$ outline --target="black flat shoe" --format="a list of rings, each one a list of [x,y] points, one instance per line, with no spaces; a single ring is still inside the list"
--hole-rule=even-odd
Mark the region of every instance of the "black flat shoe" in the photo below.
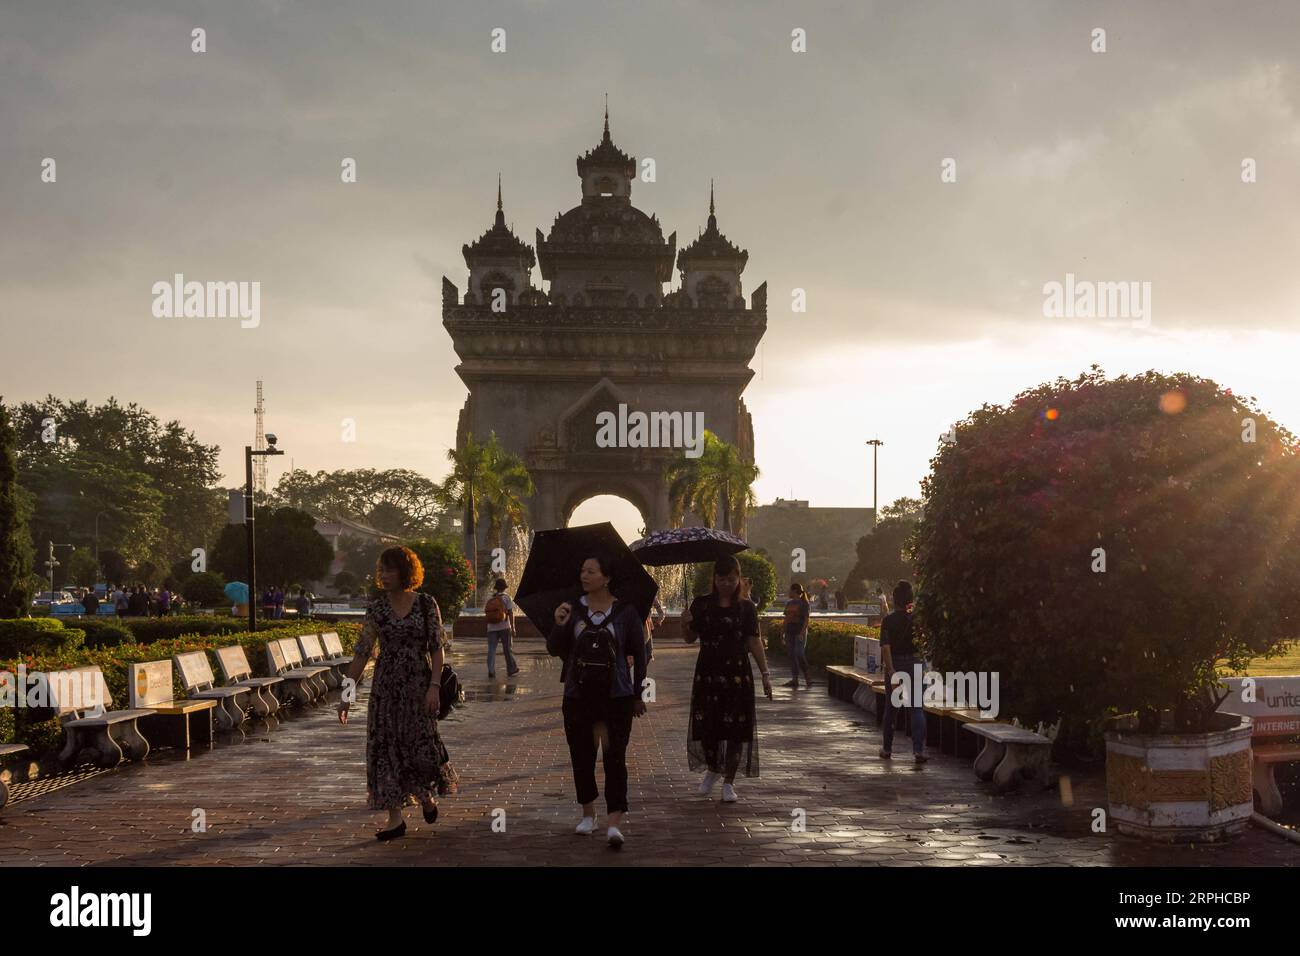
[[[424,819],[426,823],[433,824],[438,819],[438,805],[435,803],[431,810],[425,809],[423,811]]]
[[[398,826],[387,830],[382,830],[375,833],[376,839],[380,841],[387,841],[402,837],[406,834],[406,825],[404,820]]]

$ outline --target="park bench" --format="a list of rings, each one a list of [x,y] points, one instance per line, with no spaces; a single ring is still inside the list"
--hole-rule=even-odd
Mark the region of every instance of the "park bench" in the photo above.
[[[266,648],[268,667],[272,674],[283,679],[294,699],[304,706],[309,705],[324,693],[323,683],[319,679],[320,667],[304,668],[290,663],[282,640],[267,641]],[[296,657],[296,641],[288,639],[293,643]]]
[[[259,717],[269,717],[278,712],[281,702],[273,690],[285,681],[280,677],[253,677],[243,646],[236,644],[224,647],[217,648],[215,652],[224,677],[225,686],[246,688],[250,691],[252,711]]]
[[[211,746],[213,739],[213,712],[219,705],[218,700],[174,700],[173,664],[170,660],[128,664],[128,683],[131,707],[153,711],[139,719],[139,725],[144,735],[155,746],[168,746],[189,752],[195,744]]]
[[[251,690],[245,687],[227,687],[217,686],[206,653],[200,650],[175,654],[173,658],[188,698],[195,700],[215,700],[221,705],[214,713],[218,729],[232,731],[240,727],[247,715]]]
[[[1252,738],[1252,785],[1258,797],[1260,812],[1267,816],[1276,816],[1283,810],[1283,800],[1275,778],[1277,765],[1300,761],[1300,676],[1253,677],[1255,683],[1254,702],[1242,701],[1243,678],[1231,678],[1224,680],[1230,694],[1220,703],[1218,710],[1223,713],[1251,717],[1253,721]]]
[[[28,751],[27,745],[15,743],[0,743],[0,761],[7,757]],[[8,786],[3,776],[4,775],[0,775],[0,808],[2,808],[8,803],[10,794]]]
[[[88,666],[48,674],[50,704],[57,713],[65,731],[66,742],[57,759],[65,765],[73,764],[86,750],[96,765],[106,768],[116,767],[123,759],[142,760],[149,752],[149,744],[138,727],[139,718],[153,713],[147,709],[108,710],[113,700],[99,666]]]
[[[300,635],[297,639],[303,660],[306,665],[327,667],[328,669],[322,676],[327,686],[331,689],[341,687],[343,678],[342,670],[351,659],[337,660],[327,658],[324,648],[317,634]]]
[[[998,791],[1005,791],[1016,787],[1021,779],[1034,779],[1046,784],[1048,763],[1058,724],[1044,732],[1041,723],[1038,732],[1013,724],[978,719],[963,723],[963,729],[983,738],[983,746],[974,762],[975,775],[982,780],[991,780]]]
[[[329,688],[328,678],[332,672],[331,668],[322,664],[307,664],[303,658],[302,651],[297,638],[282,638],[281,646],[286,662],[290,667],[313,672],[318,697],[323,697],[327,692]]]

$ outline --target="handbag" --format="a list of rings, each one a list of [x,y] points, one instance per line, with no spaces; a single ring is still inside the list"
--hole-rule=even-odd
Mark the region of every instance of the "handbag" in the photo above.
[[[458,676],[449,663],[443,663],[439,677],[440,693],[438,719],[444,719],[450,712],[453,707],[463,703],[464,696]],[[420,595],[424,620],[424,633],[426,645],[426,651],[432,659],[432,645],[430,627],[430,604],[433,599],[423,593]]]

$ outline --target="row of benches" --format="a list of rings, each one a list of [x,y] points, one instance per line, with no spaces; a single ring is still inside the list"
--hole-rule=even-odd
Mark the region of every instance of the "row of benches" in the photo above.
[[[65,731],[65,744],[57,759],[65,765],[77,763],[85,755],[100,767],[113,767],[124,759],[141,760],[149,753],[152,744],[188,749],[197,744],[211,744],[214,729],[234,731],[251,715],[270,717],[292,700],[303,706],[312,703],[342,684],[344,670],[354,659],[345,653],[336,631],[268,641],[266,649],[269,677],[254,677],[243,647],[237,644],[214,649],[225,683],[218,684],[205,651],[177,653],[172,659],[130,664],[128,668],[129,707],[112,711],[112,699],[101,671],[96,665],[47,674],[51,708],[56,711]],[[27,751],[20,743],[0,745],[0,759]],[[187,697],[174,699],[173,665]],[[8,790],[0,778],[0,808],[8,801]]]
[[[979,779],[991,781],[999,791],[1014,788],[1021,780],[1036,779],[1048,784],[1048,760],[1059,725],[1032,731],[1017,724],[984,717],[975,709],[925,705],[928,742],[947,754],[961,757],[974,755],[974,771]],[[1284,806],[1274,773],[1278,765],[1300,761],[1300,714],[1295,707],[1279,709],[1272,698],[1291,700],[1295,694],[1285,698],[1279,689],[1270,692],[1265,685],[1258,688],[1258,705],[1241,704],[1242,678],[1225,679],[1229,694],[1219,711],[1253,718],[1252,764],[1253,788],[1258,796],[1261,813],[1276,817]],[[883,719],[885,687],[884,675],[878,670],[879,642],[875,639],[855,635],[855,666],[835,665],[827,667],[829,693],[875,713],[878,723]],[[1255,678],[1257,686],[1286,681],[1289,687],[1297,678]],[[975,738],[981,738],[981,747],[975,753]],[[898,727],[907,728],[900,712]],[[971,732],[972,738],[963,738],[960,730]]]

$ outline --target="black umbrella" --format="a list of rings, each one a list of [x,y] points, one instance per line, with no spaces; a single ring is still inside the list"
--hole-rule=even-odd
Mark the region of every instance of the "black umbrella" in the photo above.
[[[618,600],[633,603],[642,619],[648,617],[659,587],[609,522],[535,532],[515,599],[518,605],[543,635],[548,634],[553,626],[555,609],[565,601],[577,602],[582,593],[580,573],[583,562],[599,553],[609,554],[614,561],[612,593]]]
[[[687,527],[655,532],[635,542],[630,546],[637,559],[646,565],[656,566],[710,562],[748,549],[747,543],[738,536],[723,530],[701,527]]]

